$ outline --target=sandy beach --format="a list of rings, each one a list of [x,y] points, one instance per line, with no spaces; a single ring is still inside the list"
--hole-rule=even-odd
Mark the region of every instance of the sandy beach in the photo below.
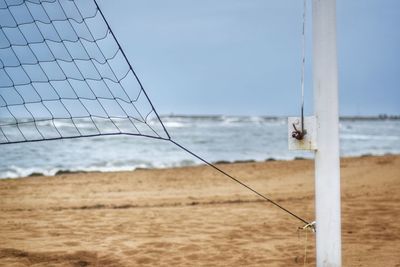
[[[130,172],[64,174],[53,177],[34,177],[0,180],[0,266],[303,266],[305,253],[308,266],[314,266],[314,234],[296,230],[303,224],[207,166],[155,170],[138,170]],[[342,212],[343,266],[400,266],[400,156],[344,158],[341,162],[342,182]],[[221,164],[218,166],[307,220],[312,221],[314,217],[314,195],[313,160],[296,160],[292,161],[272,161],[256,163]]]

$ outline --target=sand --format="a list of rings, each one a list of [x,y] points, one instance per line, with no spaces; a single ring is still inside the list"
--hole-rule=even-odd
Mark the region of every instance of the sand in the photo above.
[[[0,180],[0,266],[262,266],[302,266],[307,247],[307,266],[313,266],[315,261],[314,234],[296,231],[302,223],[268,203],[262,201],[255,195],[206,166],[157,170],[137,170],[132,172],[64,174],[53,177],[33,177],[18,179]],[[342,175],[343,266],[400,266],[400,156],[346,158],[341,161]],[[313,161],[306,160],[255,163],[223,164],[219,166],[307,220],[314,220]]]

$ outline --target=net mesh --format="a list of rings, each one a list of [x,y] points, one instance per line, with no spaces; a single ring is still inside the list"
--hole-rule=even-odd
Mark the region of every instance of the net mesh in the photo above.
[[[77,1],[69,0],[0,0],[0,144],[104,135],[124,134],[145,136],[169,140],[169,135],[104,17],[96,2],[92,0]]]

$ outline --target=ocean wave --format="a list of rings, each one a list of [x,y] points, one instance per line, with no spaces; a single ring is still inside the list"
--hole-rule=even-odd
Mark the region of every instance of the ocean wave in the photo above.
[[[224,124],[241,124],[246,123],[255,124],[266,124],[264,123],[272,124],[277,123],[279,124],[286,123],[286,119],[282,118],[269,117],[261,116],[221,116],[220,119]]]
[[[164,122],[165,127],[170,128],[181,128],[186,126],[188,125],[183,124],[185,123],[174,121],[176,122],[172,121],[166,121],[168,122]]]
[[[386,140],[400,140],[400,136],[396,136],[380,135],[369,135],[351,134],[343,134],[339,137],[342,139],[347,140]]]
[[[60,169],[54,168],[47,169],[43,168],[33,168],[25,167],[11,166],[6,169],[1,171],[0,174],[0,178],[15,178],[33,176],[37,175],[54,176],[59,170]]]
[[[74,173],[97,172],[112,172],[129,171],[133,171],[139,169],[158,169],[178,167],[195,166],[196,162],[192,160],[182,160],[178,162],[161,163],[155,164],[150,162],[146,162],[134,164],[123,164],[120,162],[110,162],[102,164],[94,164],[91,166],[78,166],[73,168],[63,167],[61,166],[57,168],[35,168],[25,167],[11,166],[6,169],[0,171],[0,179],[11,178],[15,178],[37,176],[53,176],[63,174]]]
[[[0,170],[0,179],[39,176],[54,176],[66,174],[100,172],[111,172],[132,171],[140,169],[160,169],[181,167],[196,166],[203,165],[203,163],[192,160],[184,159],[183,160],[170,162],[160,162],[156,164],[148,162],[138,163],[134,165],[123,165],[119,162],[109,162],[102,165],[96,164],[89,167],[85,166],[70,168],[63,167],[55,168],[26,168],[15,166],[11,166],[4,170]],[[244,163],[267,162],[280,160],[280,161],[303,160],[310,160],[314,158],[311,154],[287,155],[281,154],[283,155],[267,157],[264,159],[244,159],[224,160],[222,159],[211,161],[215,164],[233,164]],[[369,150],[354,152],[356,151],[347,152],[345,156],[376,156],[394,154],[400,154],[400,150],[389,153],[384,150],[377,149],[375,150]]]
[[[172,162],[165,162],[156,164],[148,163],[141,163],[141,164],[118,166],[117,162],[104,164],[105,165],[96,164],[89,167],[85,166],[70,168],[65,167],[53,168],[35,168],[12,166],[5,170],[0,170],[0,179],[15,178],[39,176],[54,176],[68,174],[98,172],[111,172],[132,171],[140,169],[160,169],[182,167],[196,166],[203,165],[203,163],[188,159],[183,159],[183,160]],[[224,160],[217,160],[212,162],[215,164],[232,164],[241,163],[266,162],[280,160],[288,161],[286,160],[311,159],[311,157],[306,156],[302,157],[296,156],[279,156],[277,157],[269,157],[263,160],[248,159]]]

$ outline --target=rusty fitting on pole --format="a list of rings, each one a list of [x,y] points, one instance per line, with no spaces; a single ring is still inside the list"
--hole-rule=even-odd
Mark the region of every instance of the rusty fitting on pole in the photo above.
[[[307,133],[306,130],[303,130],[301,131],[297,129],[294,123],[291,125],[293,125],[294,131],[292,133],[292,137],[298,140],[302,140],[306,134]]]

